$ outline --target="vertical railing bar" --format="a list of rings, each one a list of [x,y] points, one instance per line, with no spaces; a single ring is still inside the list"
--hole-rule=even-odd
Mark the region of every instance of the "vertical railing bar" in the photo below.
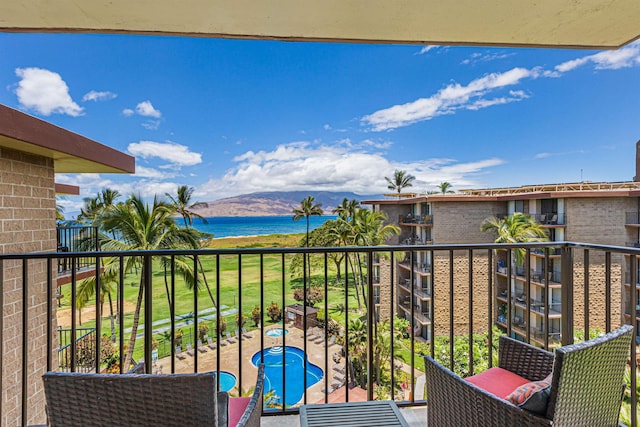
[[[368,294],[366,296],[368,302],[367,319],[367,332],[368,336],[367,343],[367,358],[368,362],[366,368],[368,381],[367,382],[367,401],[373,401],[373,375],[374,345],[377,338],[374,331],[374,324],[375,304],[373,292],[373,253],[370,249],[367,253],[367,290]]]
[[[170,330],[171,338],[170,336],[171,342],[170,348],[171,354],[171,373],[175,373],[175,319],[175,306],[176,308],[175,299],[175,292],[176,288],[175,283],[175,267],[176,269],[175,260],[175,255],[171,255],[171,296],[170,298],[171,302],[170,307],[170,318],[171,326]]]
[[[468,330],[469,349],[468,360],[468,367],[470,376],[474,374],[473,365],[474,344],[473,339],[473,270],[473,250],[469,248],[468,253],[468,317],[469,321]]]
[[[494,290],[494,284],[493,279],[494,275],[493,256],[493,251],[490,249],[488,249],[488,296],[488,300],[487,304],[488,310],[488,323],[487,327],[488,329],[488,368],[493,367],[493,319],[495,314],[493,306]]]
[[[574,293],[573,284],[573,263],[572,248],[566,245],[562,247],[561,257],[562,269],[561,274],[562,278],[561,289],[561,315],[562,337],[561,341],[563,346],[568,345],[573,343],[573,297]]]
[[[152,255],[143,255],[144,269],[144,311],[145,309],[144,316],[145,327],[144,334],[144,348],[145,372],[148,374],[152,373],[152,364],[150,363],[152,359],[151,353],[152,349],[152,333],[153,329],[152,324],[152,262]],[[128,366],[123,368],[128,369]]]
[[[120,255],[118,258],[119,268],[118,297],[118,313],[119,335],[118,343],[119,351],[119,357],[120,373],[122,374],[124,371],[123,367],[124,361],[124,314],[123,316],[124,308],[124,287],[125,277],[124,256]]]
[[[390,263],[390,328],[391,332],[390,339],[391,358],[390,362],[391,380],[391,393],[393,396],[395,389],[395,353],[394,349],[395,343],[394,337],[395,333],[394,333],[395,303],[395,279],[394,281],[395,274],[395,270],[394,266],[395,262],[395,252],[391,251],[389,259]]]
[[[216,271],[215,275],[216,279],[216,345],[216,380],[217,390],[220,390],[220,360],[221,344],[222,338],[220,332],[221,311],[220,294],[221,289],[220,272],[220,260],[221,258],[219,252],[216,255]]]
[[[531,250],[527,247],[525,250],[525,314],[524,319],[526,343],[531,343],[531,336],[530,334],[531,330],[530,326],[531,320]]]
[[[95,262],[95,314],[95,326],[96,330],[95,339],[95,372],[100,374],[101,358],[100,356],[101,352],[101,339],[102,334],[101,331],[102,323],[101,300],[101,296],[102,292],[101,287],[101,282],[100,265],[101,259],[96,255]]]
[[[629,254],[630,264],[630,282],[631,304],[631,319],[630,319],[633,329],[632,341],[630,351],[630,374],[631,382],[630,386],[631,396],[631,417],[630,415],[631,426],[637,426],[637,375],[632,374],[637,372],[636,343],[638,335],[638,330],[637,311],[636,307],[637,303],[638,291],[637,263],[638,259],[635,254]]]
[[[199,352],[198,345],[199,333],[198,310],[199,306],[198,303],[199,289],[198,287],[199,283],[199,279],[198,262],[199,258],[197,254],[194,254],[193,272],[194,272],[193,296],[194,300],[193,299],[194,312],[193,343],[192,348],[194,364],[194,373],[198,373],[198,356]]]
[[[29,330],[28,329],[28,260],[23,257],[22,264],[22,344],[21,377],[21,402],[22,406],[21,423],[23,427],[27,425],[28,414],[27,411],[28,387],[28,334]],[[5,345],[2,342],[0,345]]]
[[[76,344],[76,331],[77,313],[76,315],[77,303],[76,299],[77,297],[77,287],[76,264],[77,259],[74,255],[71,259],[71,342],[70,371],[75,373],[76,369],[76,351],[77,353]]]
[[[550,268],[550,248],[546,246],[545,250],[545,254],[544,263],[545,267],[544,274],[544,300],[543,304],[544,310],[544,348],[549,351],[549,336],[550,332],[549,317],[549,311],[550,313],[552,299],[549,293],[549,273],[548,269]]]
[[[611,252],[606,250],[605,255],[605,332],[607,333],[611,331]]]
[[[259,263],[260,261],[260,308],[260,324],[258,328],[257,327],[257,332],[260,333],[260,363],[263,363],[264,343],[264,334],[262,333],[263,329],[264,321],[264,306],[265,308],[264,299],[264,255],[265,254],[261,253]],[[285,333],[284,334],[285,320],[283,315],[282,320],[283,335],[284,338]]]
[[[449,303],[449,369],[453,371],[454,367],[454,255],[452,250],[449,250],[449,296],[450,294]]]
[[[329,372],[328,361],[328,341],[327,343],[329,327],[328,326],[328,299],[329,295],[328,282],[328,253],[324,251],[324,311],[325,333],[324,358],[324,372]],[[328,375],[324,375],[325,388],[324,393],[325,404],[328,402]],[[283,322],[283,329],[284,327],[284,320]]]
[[[46,368],[47,372],[52,371],[52,350],[53,342],[52,338],[53,334],[52,326],[53,308],[53,297],[53,277],[52,270],[53,266],[51,257],[48,257],[46,263],[47,267],[47,271],[46,275],[47,279],[47,323],[46,321],[47,345]],[[2,343],[2,324],[0,320],[0,343]],[[2,316],[2,301],[0,296],[0,319]],[[3,289],[1,274],[0,272],[0,289]],[[2,262],[0,259],[0,271],[2,271]],[[2,365],[0,361],[0,372],[2,372]],[[0,360],[2,357],[2,350],[0,350]],[[1,402],[0,405],[0,414],[2,414],[1,407]],[[0,389],[2,385],[0,380]]]
[[[347,261],[345,263],[345,291],[344,295],[345,305],[345,323],[344,342],[343,347],[345,354],[345,378],[350,378],[349,349],[349,309],[348,302],[349,288],[348,290],[349,282],[348,278],[349,270],[349,252],[345,252],[345,257]],[[349,402],[349,388],[348,385],[345,389],[345,402]]]
[[[4,371],[4,362],[3,364],[4,356],[4,292],[0,291],[0,389],[4,389],[4,377],[2,374]],[[0,290],[1,290],[5,289],[4,260],[0,258]],[[0,396],[0,418],[3,413],[3,398],[4,397]],[[51,348],[49,345],[49,352],[51,352]],[[48,332],[52,333],[51,328]],[[51,317],[51,312],[49,316]]]
[[[282,285],[281,289],[282,295],[282,315],[283,327],[284,327],[286,303],[286,296],[285,292],[286,282],[286,259],[284,251],[281,257],[281,275]],[[285,403],[286,401],[286,387],[283,385],[286,384],[286,376],[285,363],[283,363],[282,370],[282,388],[283,392],[282,401],[282,411],[284,414],[286,407]],[[283,361],[286,360],[287,347],[286,346],[286,335],[283,330],[282,339],[283,337]],[[306,331],[303,331],[303,339],[306,339]],[[261,349],[261,354],[264,353],[264,346]]]
[[[303,365],[303,403],[307,405],[307,357],[308,353],[307,342],[307,288],[307,272],[308,252],[304,251],[303,254],[303,327],[304,331],[303,336],[304,336],[303,349],[304,356]],[[284,369],[284,362],[283,364],[283,371]]]
[[[514,298],[512,286],[515,286],[512,284],[515,279],[513,276],[514,272],[512,266],[512,250],[507,248],[506,252],[507,268],[507,308],[506,313],[507,319],[507,336],[511,337],[512,331],[513,299]]]
[[[589,293],[590,289],[589,276],[589,250],[584,248],[583,257],[584,279],[584,284],[583,288],[584,294],[583,296],[584,300],[584,341],[589,340],[590,335],[589,320]]]
[[[417,255],[412,249],[410,252],[410,278],[411,282],[410,289],[411,301],[410,314],[411,318],[410,347],[411,356],[410,363],[411,372],[410,373],[411,401],[414,401],[415,389],[415,331],[416,325],[415,302],[417,300],[415,288],[415,258]]]
[[[242,369],[242,340],[241,325],[243,321],[242,306],[242,254],[238,254],[238,308],[236,325],[238,329],[236,334],[238,342],[238,374],[239,393],[242,397],[242,378],[243,374]]]
[[[435,251],[432,250],[428,251],[429,256],[430,274],[430,292],[431,296],[430,305],[430,334],[429,338],[430,348],[430,356],[435,359],[435,349],[434,345],[435,329],[435,321],[434,317],[435,309]]]

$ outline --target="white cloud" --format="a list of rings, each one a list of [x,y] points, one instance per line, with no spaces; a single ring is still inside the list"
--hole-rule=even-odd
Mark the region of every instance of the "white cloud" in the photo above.
[[[323,126],[324,130],[330,130],[333,128],[328,124],[326,124]]]
[[[427,45],[420,48],[422,49],[414,54],[419,55],[421,55],[426,53],[433,49],[440,47],[437,45]]]
[[[145,166],[136,165],[135,169],[135,177],[143,178],[162,179],[166,179],[175,177],[177,175],[173,172],[166,172],[151,168],[143,167]]]
[[[66,83],[59,74],[45,69],[32,67],[30,68],[16,68],[15,73],[21,79],[15,92],[21,107],[28,110],[32,110],[45,116],[53,114],[66,114],[75,117],[79,116],[83,114],[83,108],[73,101],[69,93],[69,89]]]
[[[147,117],[160,118],[161,116],[161,112],[155,109],[150,101],[146,100],[146,101],[141,102],[136,106],[135,110],[139,115]]]
[[[362,143],[340,142],[330,146],[301,141],[280,145],[271,151],[247,152],[235,158],[236,166],[229,170],[221,179],[212,179],[198,188],[198,198],[209,200],[235,195],[259,191],[283,191],[313,188],[318,190],[337,191],[351,191],[361,194],[379,194],[387,191],[387,184],[383,176],[390,176],[395,169],[406,170],[417,178],[412,188],[418,193],[430,186],[446,180],[457,186],[473,187],[480,185],[474,176],[504,162],[500,159],[487,159],[463,164],[450,159],[429,159],[410,162],[398,162],[389,160],[381,152],[372,152],[378,147],[371,147],[371,141],[367,140]]]
[[[133,155],[144,159],[151,158],[159,158],[168,161],[174,165],[179,166],[192,166],[202,162],[202,157],[200,153],[191,152],[187,146],[174,143],[163,143],[151,141],[139,141],[141,142],[129,144],[127,151]]]
[[[471,53],[470,57],[460,62],[465,65],[474,65],[478,63],[484,63],[488,62],[507,58],[511,56],[515,55],[515,53],[495,52],[482,53],[476,52],[472,54]]]
[[[456,83],[450,84],[433,95],[427,98],[421,98],[415,101],[390,107],[375,112],[362,118],[362,123],[371,126],[373,131],[383,131],[409,125],[420,121],[429,120],[440,115],[451,114],[460,109],[470,109],[475,110],[493,105],[523,100],[523,96],[518,95],[521,91],[516,92],[512,91],[512,96],[487,100],[483,98],[491,92],[520,83],[523,79],[539,77],[542,73],[540,69],[514,68],[504,73],[492,73],[471,81],[466,87]]]
[[[107,91],[98,91],[92,90],[83,96],[82,100],[86,102],[87,101],[105,101],[113,99],[117,97],[117,94]]]
[[[160,120],[150,120],[146,122],[144,122],[140,125],[142,126],[146,129],[151,130],[157,130],[160,125]]]
[[[127,108],[123,110],[122,113],[124,116],[128,117],[132,116],[135,112],[131,109]]]
[[[555,67],[556,71],[563,73],[574,69],[589,63],[593,63],[595,69],[614,69],[627,68],[635,66],[640,66],[640,40],[617,50],[605,51],[561,63]]]

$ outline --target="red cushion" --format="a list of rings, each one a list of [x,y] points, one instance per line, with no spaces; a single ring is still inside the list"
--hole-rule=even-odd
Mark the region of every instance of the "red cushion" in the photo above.
[[[503,399],[506,399],[509,394],[522,385],[530,381],[509,371],[498,367],[493,367],[479,374],[466,378],[466,380],[494,395]]]
[[[229,398],[228,413],[229,427],[235,427],[238,423],[242,416],[245,410],[248,406],[251,399],[250,397],[238,397],[236,398]]]

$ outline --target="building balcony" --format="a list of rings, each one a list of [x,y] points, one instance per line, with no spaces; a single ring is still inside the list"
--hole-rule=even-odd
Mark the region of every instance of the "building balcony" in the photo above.
[[[433,226],[433,215],[416,215],[408,214],[406,215],[400,215],[398,219],[398,224],[405,226]]]
[[[556,227],[560,226],[564,227],[566,224],[566,213],[557,213],[549,213],[531,214],[531,217],[543,226]]]
[[[228,372],[230,379],[229,392],[237,394],[250,388],[255,380],[256,362],[274,356],[273,367],[284,381],[272,379],[269,391],[277,400],[265,399],[264,423],[295,419],[301,404],[392,399],[404,410],[429,405],[419,380],[425,373],[421,354],[427,353],[447,366],[470,364],[467,373],[491,364],[497,349],[491,345],[463,354],[449,352],[449,336],[467,343],[472,335],[482,334],[481,342],[494,343],[497,334],[506,334],[548,349],[578,341],[581,336],[601,333],[619,326],[624,307],[614,305],[615,298],[604,298],[616,288],[617,279],[591,274],[587,296],[573,297],[586,285],[570,275],[560,288],[561,299],[548,302],[541,298],[518,301],[519,295],[511,295],[513,303],[501,319],[497,304],[508,302],[509,295],[499,295],[493,277],[501,276],[492,257],[503,245],[481,244],[477,245],[433,245],[433,250],[444,254],[437,262],[456,262],[441,269],[453,273],[434,276],[430,291],[400,283],[387,294],[378,295],[367,281],[357,281],[343,273],[340,277],[326,254],[351,252],[360,254],[362,272],[367,272],[369,255],[382,254],[398,259],[407,252],[406,246],[315,248],[109,252],[78,252],[0,255],[5,280],[16,280],[25,290],[15,303],[23,325],[12,340],[4,333],[3,366],[15,365],[16,385],[6,392],[16,396],[15,425],[39,424],[46,421],[32,416],[44,402],[32,397],[31,390],[47,370],[60,370],[120,373],[127,370],[124,361],[133,334],[133,360],[144,360],[147,373]],[[106,291],[82,300],[77,297],[88,284],[75,276],[66,286],[61,308],[57,306],[54,294],[58,260],[64,257],[72,263],[85,256],[100,265],[122,268],[110,282],[111,296]],[[640,254],[638,249],[567,243],[537,244],[523,247],[562,248],[563,265],[572,265],[573,254],[586,249],[594,253]],[[377,335],[386,334],[395,343],[383,357],[384,383],[367,381],[368,355],[376,355]],[[280,358],[289,351],[304,356],[304,367],[316,373],[313,380],[307,375],[289,372]],[[294,291],[311,283],[321,288],[320,301],[297,301]],[[293,275],[289,272],[293,259],[306,252],[312,257],[311,272],[303,268]],[[177,264],[192,266],[196,273],[195,286],[188,286],[176,268]],[[479,265],[482,260],[492,271],[469,278],[467,264]],[[632,271],[636,271],[636,257],[600,257],[611,272],[612,260],[630,260]],[[435,339],[417,346],[416,325]],[[396,319],[409,317],[414,328],[397,330]],[[636,370],[636,359],[629,350],[630,370]],[[631,299],[638,297],[636,287],[627,287]],[[591,306],[607,315],[589,316]],[[636,395],[631,396],[632,411],[636,411]],[[344,370],[342,383],[334,373]],[[14,346],[10,352],[5,349],[10,341]],[[140,319],[134,334],[134,318]],[[297,311],[284,310],[296,304]],[[456,298],[448,297],[452,287]],[[422,301],[413,307],[411,301]]]
[[[640,212],[626,212],[625,215],[625,225],[631,227],[640,227]]]

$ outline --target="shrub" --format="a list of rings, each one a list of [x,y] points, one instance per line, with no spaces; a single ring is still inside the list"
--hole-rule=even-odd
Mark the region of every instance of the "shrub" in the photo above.
[[[257,304],[253,309],[251,313],[251,318],[253,322],[255,327],[257,327],[259,325],[261,318],[261,311],[259,306]]]
[[[282,316],[282,311],[278,304],[274,302],[272,302],[270,306],[267,309],[267,313],[272,322],[276,322],[281,320]]]

